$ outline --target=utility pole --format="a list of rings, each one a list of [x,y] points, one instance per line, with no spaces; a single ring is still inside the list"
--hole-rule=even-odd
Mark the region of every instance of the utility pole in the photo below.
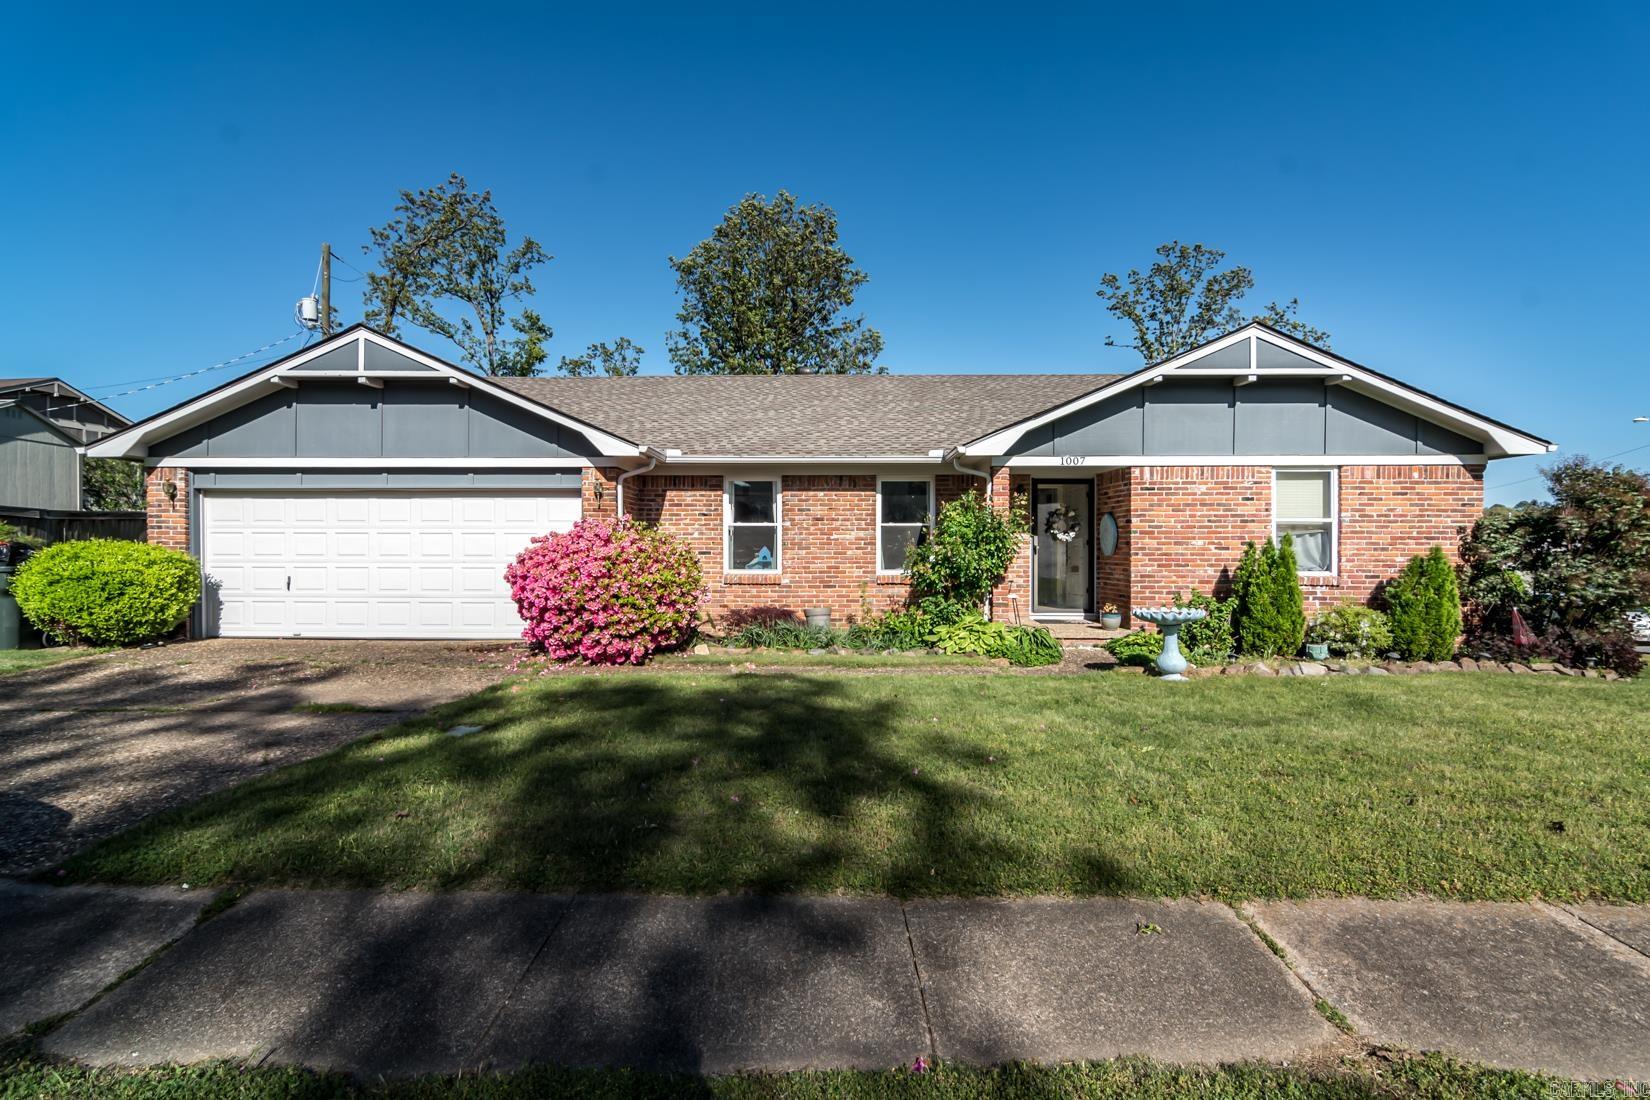
[[[320,301],[319,306],[321,331],[323,339],[332,335],[332,321],[330,301],[330,269],[332,256],[329,243],[323,241],[321,248]]]

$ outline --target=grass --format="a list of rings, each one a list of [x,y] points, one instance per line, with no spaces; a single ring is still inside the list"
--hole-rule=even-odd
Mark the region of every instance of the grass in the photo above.
[[[666,656],[657,660],[657,667],[664,669],[683,666],[726,669],[730,666],[743,667],[753,665],[759,668],[839,668],[892,669],[916,671],[962,667],[989,668],[989,660],[978,656],[904,652],[896,654],[827,653],[814,655],[804,650],[754,649],[745,653],[727,653],[714,647],[709,655],[685,653]]]
[[[1215,1068],[1178,1068],[1137,1060],[1051,1066],[1019,1065],[979,1069],[942,1063],[928,1072],[811,1071],[785,1074],[697,1077],[614,1070],[532,1069],[510,1074],[366,1084],[292,1068],[247,1068],[221,1063],[130,1072],[88,1069],[44,1062],[25,1054],[0,1059],[0,1099],[94,1097],[116,1100],[188,1100],[229,1097],[245,1100],[343,1100],[362,1096],[399,1100],[503,1100],[572,1097],[612,1100],[694,1097],[734,1100],[926,1100],[1029,1100],[1054,1097],[1100,1100],[1161,1100],[1190,1097],[1206,1100],[1489,1100],[1519,1100],[1584,1095],[1585,1086],[1549,1077],[1466,1066],[1432,1057],[1314,1071],[1250,1065]]]
[[[0,650],[0,676],[10,673],[25,671],[107,651],[102,648],[60,647],[34,649]]]
[[[642,891],[687,894],[750,891],[963,896],[1032,894],[1251,897],[1338,895],[1650,900],[1650,730],[1645,721],[1650,684],[1466,674],[1320,680],[1227,678],[1172,685],[1129,674],[1059,677],[669,673],[550,676],[500,685],[332,753],[158,817],[70,861],[71,881]],[[464,739],[441,734],[457,722],[485,727]]]

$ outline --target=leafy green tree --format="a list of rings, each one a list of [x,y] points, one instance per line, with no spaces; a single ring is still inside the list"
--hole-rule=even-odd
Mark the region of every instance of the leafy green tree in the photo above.
[[[82,478],[84,506],[93,511],[142,511],[145,506],[143,472],[141,464],[121,459],[88,458],[84,461]]]
[[[1447,661],[1454,655],[1462,627],[1462,617],[1455,569],[1440,546],[1433,546],[1426,555],[1412,557],[1400,574],[1385,590],[1389,611],[1389,621],[1394,649],[1406,660]]]
[[[836,214],[824,205],[804,205],[783,189],[774,199],[750,194],[729,210],[711,235],[682,258],[670,257],[682,303],[676,317],[682,326],[668,335],[668,352],[678,374],[829,374],[886,373],[875,362],[883,347],[882,336],[859,317],[845,316],[867,276],[840,246]]]
[[[543,346],[553,333],[537,312],[525,307],[514,319],[507,315],[511,303],[534,295],[531,271],[551,259],[530,236],[511,247],[503,220],[489,191],[472,192],[463,176],[455,172],[443,184],[417,191],[402,191],[391,221],[370,230],[372,242],[364,251],[377,253],[378,269],[366,275],[366,322],[393,336],[403,321],[453,340],[467,362],[490,375],[536,375],[547,356]]]
[[[1510,634],[1511,609],[1518,608],[1533,632],[1573,641],[1583,635],[1621,632],[1625,613],[1650,606],[1650,475],[1618,465],[1597,465],[1578,455],[1544,471],[1552,502],[1525,502],[1514,508],[1492,508],[1481,517],[1463,545],[1463,586],[1469,603],[1468,630],[1475,640]]]
[[[592,343],[583,355],[575,357],[562,356],[558,366],[563,374],[574,376],[604,375],[610,377],[632,376],[638,374],[641,358],[646,350],[621,336],[611,344],[603,342]]]
[[[1286,534],[1278,545],[1268,540],[1258,546],[1248,541],[1233,577],[1233,619],[1238,651],[1247,656],[1265,657],[1291,656],[1299,651],[1305,639],[1306,622],[1291,535]]]
[[[950,622],[978,611],[1011,564],[1029,527],[1023,499],[1014,501],[1006,511],[995,509],[978,493],[971,490],[940,508],[932,533],[909,550],[904,570],[911,581],[910,594],[911,601],[939,622]]]
[[[1133,343],[1120,343],[1108,335],[1106,345],[1135,348],[1147,364],[1162,362],[1245,324],[1245,316],[1238,303],[1254,285],[1253,271],[1241,265],[1218,271],[1227,253],[1202,244],[1171,241],[1156,248],[1157,259],[1145,273],[1133,268],[1124,276],[1106,273],[1096,293],[1114,316],[1127,323],[1134,333]],[[1317,346],[1327,348],[1330,334],[1298,320],[1298,299],[1283,303],[1271,302],[1254,318]]]

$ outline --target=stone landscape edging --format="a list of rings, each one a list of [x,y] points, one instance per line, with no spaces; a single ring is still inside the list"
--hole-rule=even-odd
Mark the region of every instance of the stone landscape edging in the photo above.
[[[1296,660],[1249,660],[1193,669],[1187,675],[1208,677],[1217,675],[1298,676],[1354,675],[1405,675],[1432,672],[1499,672],[1530,675],[1561,676],[1612,681],[1625,679],[1612,669],[1578,669],[1550,662],[1508,662],[1464,657],[1455,660],[1406,662],[1393,660],[1377,662]]]

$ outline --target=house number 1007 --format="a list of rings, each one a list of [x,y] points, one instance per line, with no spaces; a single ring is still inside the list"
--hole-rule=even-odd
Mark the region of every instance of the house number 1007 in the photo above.
[[[1086,456],[1061,456],[1060,461],[1060,465],[1065,466],[1081,466],[1085,464],[1087,459]]]

